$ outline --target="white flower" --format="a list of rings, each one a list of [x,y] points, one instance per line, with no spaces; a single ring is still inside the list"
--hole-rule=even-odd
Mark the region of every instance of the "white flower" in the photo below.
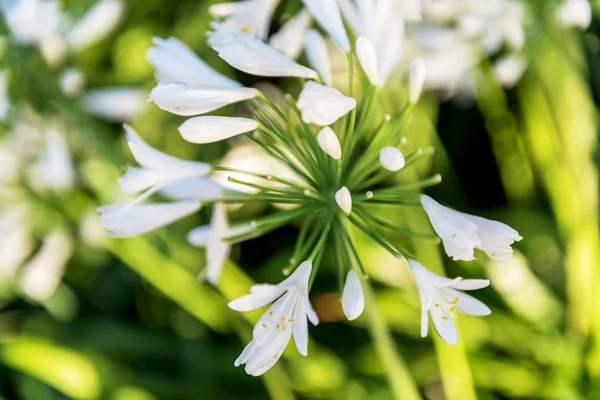
[[[269,44],[278,51],[293,59],[296,59],[302,51],[305,40],[306,33],[311,23],[311,18],[309,13],[305,10],[301,10],[300,12],[283,25],[279,31],[270,37]]]
[[[218,53],[221,58],[235,68],[250,74],[261,76],[271,76],[278,77],[289,76],[313,79],[317,77],[316,72],[297,63],[267,44],[251,36],[238,31],[234,31],[220,24],[215,24],[215,32],[209,32],[209,43]]]
[[[70,48],[75,51],[79,51],[92,46],[100,42],[104,39],[114,30],[121,20],[124,12],[124,4],[122,0],[100,0],[91,8],[87,12],[67,33],[66,40]]]
[[[390,171],[397,171],[403,168],[405,164],[405,159],[402,153],[398,148],[389,146],[381,149],[380,154],[380,162],[384,168]]]
[[[201,201],[206,200],[212,200],[219,199],[222,195],[225,189],[210,178],[206,177],[193,177],[180,180],[168,185],[159,191],[164,195],[171,199],[176,200],[196,199]]]
[[[237,117],[207,116],[200,116],[186,120],[178,129],[185,140],[194,143],[211,143],[230,138],[241,134],[258,129],[258,123],[252,119]]]
[[[356,42],[356,53],[360,64],[372,85],[379,85],[379,74],[377,56],[375,50],[372,43],[368,38],[364,36],[360,36]]]
[[[517,232],[506,224],[459,212],[438,203],[429,196],[421,195],[421,202],[429,218],[434,229],[442,240],[447,254],[455,260],[462,260],[469,261],[474,259],[474,249],[477,248],[482,250],[496,262],[505,263],[510,261],[512,254],[511,244],[522,239]]]
[[[211,5],[208,12],[214,17],[224,18],[223,23],[227,26],[250,34],[257,37],[262,40],[266,39],[269,32],[272,16],[280,0],[244,0],[246,1],[230,2]]]
[[[146,101],[146,93],[143,89],[123,87],[114,87],[112,88],[106,88],[90,90],[84,93],[80,100],[84,109],[91,114],[112,122],[120,122],[129,121],[140,113]]]
[[[237,311],[249,311],[257,309],[274,302],[258,321],[253,331],[253,339],[246,347],[235,362],[236,367],[246,363],[246,373],[255,376],[260,376],[273,366],[282,355],[292,335],[299,353],[306,356],[308,351],[308,329],[307,318],[314,325],[318,324],[319,320],[309,301],[308,292],[308,284],[312,269],[311,261],[304,261],[292,275],[278,285],[256,285],[251,288],[251,294],[244,296],[229,303],[229,307]]]
[[[45,239],[41,248],[29,262],[24,267],[21,275],[19,279],[22,290],[28,297],[38,302],[41,302],[50,298],[57,288],[63,275],[66,264],[72,253],[73,249],[73,245],[71,237],[65,231],[58,229],[49,234]]]
[[[6,75],[4,71],[0,71],[0,121],[4,121],[8,116],[10,109],[10,102],[8,94],[8,84]]]
[[[172,37],[165,39],[153,37],[153,46],[147,50],[147,57],[149,61],[154,67],[156,71],[156,79],[161,83],[177,83],[208,88],[237,88],[241,86],[239,83],[220,74],[214,70],[192,52],[186,45],[176,38]]]
[[[158,151],[143,141],[141,137],[128,125],[124,125],[126,132],[126,139],[129,147],[135,159],[139,163],[140,167],[130,168],[125,175],[121,177],[119,181],[122,193],[132,194],[148,190],[142,197],[147,198],[151,194],[161,190],[167,190],[169,186],[180,181],[192,178],[205,177],[211,172],[211,165],[201,162],[183,160]]]
[[[34,249],[35,245],[27,218],[29,213],[25,206],[6,208],[0,215],[0,285],[4,285],[12,280],[19,267],[30,255]]]
[[[40,175],[44,186],[48,187],[57,192],[70,189],[73,185],[75,178],[75,167],[68,147],[63,134],[54,127],[48,127],[46,134],[46,146],[40,155],[37,166]]]
[[[421,95],[425,81],[426,77],[426,73],[425,64],[422,58],[418,57],[413,60],[410,67],[408,79],[409,79],[409,102],[414,105],[419,99]]]
[[[0,2],[0,7],[8,28],[16,43],[23,45],[37,44],[46,37],[56,34],[62,19],[60,11],[60,2],[53,0],[4,0]]]
[[[332,68],[329,54],[325,40],[318,31],[314,30],[307,31],[305,42],[305,53],[309,63],[317,72],[320,77],[322,82],[327,85],[332,85]]]
[[[350,51],[350,43],[342,19],[339,7],[337,0],[303,0],[303,2],[314,17],[334,40],[343,51]]]
[[[510,55],[499,58],[494,64],[493,71],[496,78],[504,87],[510,88],[515,86],[521,78],[526,68],[526,61],[521,55],[516,54],[514,55]]]
[[[360,279],[354,270],[350,270],[347,275],[342,297],[342,309],[347,319],[351,321],[359,317],[362,313],[364,309],[365,303],[364,295],[361,284]]]
[[[66,95],[70,97],[75,97],[79,95],[83,89],[86,81],[85,76],[82,71],[76,68],[66,68],[59,76],[59,86],[62,92]]]
[[[197,211],[201,208],[200,202],[196,200],[189,200],[180,202],[166,203],[142,204],[117,204],[99,207],[98,210],[101,214],[102,225],[111,231],[106,236],[117,237],[128,237],[143,234],[161,228]]]
[[[344,186],[338,190],[335,194],[335,200],[338,205],[343,212],[347,214],[350,214],[352,210],[352,199],[350,191]]]
[[[458,340],[458,332],[452,319],[464,313],[471,315],[480,316],[490,315],[491,311],[485,304],[469,295],[462,293],[461,290],[475,290],[489,286],[489,280],[456,278],[454,280],[440,276],[430,271],[414,259],[409,259],[408,262],[410,270],[417,284],[420,296],[421,306],[421,336],[426,337],[428,333],[428,312],[430,315],[436,331],[443,340],[450,344],[456,344]]]
[[[560,24],[564,27],[569,27],[573,26],[578,27],[584,30],[588,28],[592,19],[592,11],[590,3],[588,0],[566,0],[557,10],[557,18]]]
[[[321,126],[331,125],[356,107],[356,99],[344,95],[336,89],[327,86],[321,85],[313,81],[307,81],[304,86],[297,103],[298,107],[302,112],[302,118],[305,123],[312,123]]]
[[[151,91],[149,98],[152,101],[162,109],[175,114],[187,116],[203,114],[233,103],[254,98],[258,93],[257,89],[241,87],[213,88],[208,88],[182,84],[160,84]]]
[[[320,147],[323,151],[334,159],[339,160],[342,155],[342,151],[340,143],[338,138],[334,131],[329,127],[323,127],[317,135],[317,141]]]

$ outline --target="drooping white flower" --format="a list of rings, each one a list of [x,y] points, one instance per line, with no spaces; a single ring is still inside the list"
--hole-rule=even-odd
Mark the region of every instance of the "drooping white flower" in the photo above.
[[[348,320],[352,321],[360,316],[364,310],[365,302],[363,290],[361,284],[360,279],[354,270],[350,270],[347,275],[342,297],[342,307],[344,314]]]
[[[115,204],[97,208],[101,215],[102,224],[110,231],[106,236],[117,237],[128,237],[143,234],[161,228],[197,211],[201,208],[200,202],[196,200],[189,200],[180,202],[166,203],[142,204]]]
[[[368,38],[364,36],[360,36],[356,42],[356,52],[359,62],[372,85],[379,85],[379,73],[377,55],[374,46]]]
[[[566,0],[557,10],[557,18],[559,23],[564,27],[569,27],[574,26],[584,30],[588,28],[592,19],[592,10],[590,2],[587,0]]]
[[[428,333],[428,314],[430,314],[435,328],[440,337],[449,344],[456,344],[458,340],[458,332],[452,319],[464,313],[475,316],[483,316],[488,315],[492,312],[485,304],[469,295],[465,294],[460,290],[474,290],[489,287],[489,281],[480,279],[467,279],[457,278],[453,280],[433,273],[414,259],[409,259],[408,262],[410,270],[417,284],[420,296],[421,306],[421,336],[426,337]]]
[[[322,82],[327,85],[332,85],[332,68],[329,54],[325,40],[319,32],[315,30],[310,30],[306,33],[305,46],[305,50],[306,56],[311,67],[314,68],[320,77]]]
[[[52,126],[46,129],[46,145],[39,158],[37,166],[43,185],[55,191],[62,191],[70,189],[73,185],[75,180],[75,167],[68,147],[63,134],[57,128]]]
[[[81,104],[85,110],[91,114],[112,122],[123,122],[131,120],[141,112],[146,101],[146,92],[140,88],[120,87],[110,87],[112,88],[93,89],[84,93],[80,99]]]
[[[302,10],[295,15],[295,16],[285,23],[279,31],[270,37],[269,44],[278,51],[293,59],[296,59],[302,51],[306,34],[311,22],[310,14],[306,10]]]
[[[397,171],[403,168],[405,164],[405,159],[402,153],[398,148],[389,146],[381,149],[380,154],[380,162],[384,168],[390,171]]]
[[[425,64],[422,58],[418,57],[413,60],[410,67],[408,79],[409,79],[409,102],[414,105],[419,99],[421,95],[425,82],[426,76],[426,71]]]
[[[245,348],[235,362],[236,367],[246,363],[246,373],[255,376],[260,376],[273,366],[282,355],[292,335],[299,353],[306,356],[308,352],[308,329],[307,318],[314,325],[318,324],[319,320],[310,303],[308,295],[308,284],[312,269],[311,261],[304,261],[292,275],[278,285],[256,285],[251,288],[251,294],[244,296],[229,303],[229,307],[237,311],[250,311],[263,307],[268,304],[274,302],[271,306],[262,316],[254,327],[252,340]]]
[[[10,109],[10,102],[8,92],[8,84],[6,75],[4,71],[0,71],[0,121],[4,121],[8,116]]]
[[[304,86],[297,103],[298,107],[302,112],[302,118],[305,123],[312,123],[321,126],[331,125],[356,107],[356,99],[344,95],[336,89],[327,86],[321,85],[313,81],[307,81]]]
[[[69,31],[66,36],[67,43],[70,49],[74,51],[79,51],[92,46],[100,42],[108,36],[114,30],[121,20],[123,15],[125,6],[122,0],[100,0],[91,8],[87,12]]]
[[[77,68],[66,68],[59,76],[59,86],[62,92],[66,95],[70,97],[75,97],[79,95],[83,89],[86,81],[85,76],[81,70]]]
[[[312,79],[317,78],[317,73],[312,70],[297,63],[285,55],[279,52],[267,44],[253,37],[242,32],[232,30],[221,24],[214,24],[214,32],[209,32],[209,44],[218,52],[219,56],[232,66],[237,69],[253,75],[279,77],[288,76]]]
[[[224,18],[223,24],[227,26],[247,33],[257,37],[262,40],[266,39],[269,32],[272,16],[280,0],[244,0],[244,1],[220,3],[209,6],[209,12],[213,17]]]
[[[480,249],[496,262],[505,263],[510,261],[512,254],[511,244],[522,239],[518,232],[503,223],[459,212],[440,204],[429,196],[421,195],[421,203],[426,212],[433,227],[442,240],[447,254],[455,260],[462,260],[469,261],[474,259],[474,248]]]
[[[352,197],[350,191],[344,186],[338,190],[335,194],[335,198],[336,202],[342,211],[347,214],[350,214],[352,210]]]
[[[237,135],[258,129],[258,123],[252,119],[237,117],[207,116],[200,116],[186,120],[178,129],[185,140],[194,143],[211,143],[230,138]]]
[[[334,131],[329,127],[325,127],[321,129],[317,135],[317,141],[320,147],[323,151],[334,159],[339,160],[342,155],[342,151],[340,143],[338,138]]]
[[[141,167],[132,167],[119,180],[121,191],[128,194],[133,194],[148,190],[143,196],[146,198],[160,190],[166,190],[172,185],[178,182],[192,178],[206,177],[211,172],[211,166],[205,163],[185,160],[177,158],[161,152],[148,145],[129,125],[124,125],[126,132],[126,139],[129,147],[135,159]]]
[[[336,0],[302,0],[313,16],[334,40],[343,51],[347,51],[350,50],[350,43],[343,23],[339,6]]]

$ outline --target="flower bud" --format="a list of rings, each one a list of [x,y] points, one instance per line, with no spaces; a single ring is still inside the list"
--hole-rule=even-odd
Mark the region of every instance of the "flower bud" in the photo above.
[[[325,127],[318,133],[317,138],[318,143],[322,150],[334,159],[338,160],[341,158],[342,154],[341,146],[338,138],[334,131],[329,127]]]
[[[343,187],[337,191],[335,195],[335,200],[338,205],[346,214],[350,214],[352,210],[352,199],[350,191],[345,187]]]
[[[413,60],[411,64],[408,76],[409,84],[409,102],[414,105],[419,99],[421,95],[425,81],[426,73],[425,66],[424,62],[422,58],[418,57]]]
[[[405,159],[401,151],[395,147],[388,146],[381,149],[380,154],[380,162],[385,169],[395,172],[403,168],[405,164]]]
[[[342,297],[342,309],[347,319],[351,321],[359,317],[363,312],[365,304],[364,294],[362,288],[359,277],[352,269],[347,275]]]
[[[75,97],[79,95],[82,91],[85,85],[85,75],[79,69],[75,68],[67,68],[60,74],[59,79],[59,84],[61,91],[65,94],[70,97]]]
[[[360,36],[356,42],[356,53],[360,64],[368,78],[370,82],[374,85],[379,85],[379,75],[378,62],[376,52],[372,43],[368,38],[364,36]]]

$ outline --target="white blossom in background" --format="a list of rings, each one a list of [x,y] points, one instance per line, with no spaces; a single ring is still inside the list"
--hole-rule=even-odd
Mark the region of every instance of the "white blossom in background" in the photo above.
[[[0,122],[5,120],[8,117],[11,105],[9,96],[8,91],[8,80],[5,72],[0,70]]]
[[[67,33],[65,37],[67,45],[71,51],[77,52],[95,45],[103,40],[116,29],[122,18],[125,10],[125,6],[123,0],[100,0],[92,6],[70,29]]]
[[[252,340],[246,347],[235,362],[236,367],[245,363],[247,373],[254,376],[260,376],[270,369],[279,359],[293,336],[298,352],[304,356],[308,354],[308,319],[315,327],[319,321],[318,317],[311,305],[308,295],[308,283],[312,270],[312,265],[310,261],[305,261],[285,280],[278,285],[256,285],[251,288],[250,294],[237,299],[229,303],[229,307],[236,311],[245,312],[257,309],[273,303],[262,316],[254,327]]]
[[[59,86],[62,92],[66,95],[70,97],[77,97],[81,93],[85,86],[86,80],[85,76],[82,71],[77,68],[72,67],[64,69],[59,76]]]
[[[417,103],[421,95],[425,82],[427,74],[425,64],[422,58],[417,58],[413,60],[410,66],[408,78],[409,80],[409,102],[413,104]]]
[[[243,0],[243,1],[219,3],[209,6],[209,13],[214,17],[223,18],[223,24],[231,28],[253,35],[262,40],[266,39],[270,28],[272,16],[280,0]]]
[[[310,30],[306,33],[305,42],[305,53],[309,63],[313,69],[317,72],[323,83],[327,85],[332,85],[332,70],[330,57],[325,40],[317,30]]]
[[[348,272],[345,283],[342,296],[342,307],[344,314],[348,320],[352,321],[359,317],[362,313],[364,311],[365,303],[364,295],[360,279],[356,273],[352,270]]]
[[[563,4],[559,6],[556,12],[558,21],[563,27],[577,27],[583,30],[588,28],[592,19],[592,8],[590,2],[587,0],[566,0]]]
[[[489,286],[490,281],[479,279],[467,279],[457,278],[453,280],[438,275],[430,271],[417,261],[409,258],[408,265],[418,287],[421,304],[421,337],[427,337],[429,324],[428,313],[438,334],[447,344],[456,344],[458,340],[458,332],[454,323],[453,319],[459,317],[463,313],[475,316],[483,316],[488,315],[492,312],[485,304],[469,295],[463,293],[462,290],[476,290]]]
[[[131,120],[140,114],[146,102],[146,93],[143,89],[128,87],[108,87],[110,88],[92,89],[85,91],[79,100],[83,108],[90,114],[111,122],[125,122]]]
[[[377,86],[380,82],[379,75],[379,70],[377,56],[375,49],[371,41],[365,36],[360,36],[356,42],[356,47],[357,57],[361,66],[371,83],[372,84]]]
[[[301,54],[306,38],[306,34],[310,26],[312,19],[309,13],[305,10],[300,10],[296,15],[283,25],[279,31],[271,36],[268,43],[274,48],[283,54],[295,60]]]
[[[38,161],[37,166],[43,185],[57,192],[69,190],[74,185],[76,172],[74,163],[63,133],[58,130],[59,127],[51,126],[46,129],[45,135],[46,137],[46,144],[44,149],[40,154]]]
[[[304,4],[313,16],[319,23],[323,27],[342,50],[346,51],[350,50],[350,43],[348,37],[342,18],[338,2],[334,0],[303,0]]]
[[[29,213],[26,206],[20,205],[3,209],[0,215],[0,287],[3,287],[11,283],[19,268],[35,249],[35,243],[28,218]]]
[[[3,15],[11,35],[18,44],[25,45],[37,45],[46,37],[54,35],[58,32],[62,18],[59,1],[53,0],[2,0],[0,3],[0,10]]]
[[[321,85],[313,81],[306,82],[298,100],[298,107],[302,112],[302,118],[304,122],[324,126],[332,124],[355,108],[357,103],[355,99],[344,95],[336,89],[328,86]]]
[[[499,58],[494,64],[493,71],[496,78],[505,88],[511,88],[516,85],[523,75],[526,69],[527,65],[524,57],[520,55],[510,55]]]

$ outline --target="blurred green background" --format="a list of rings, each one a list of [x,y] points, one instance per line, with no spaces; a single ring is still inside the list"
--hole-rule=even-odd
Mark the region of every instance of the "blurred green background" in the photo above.
[[[103,240],[94,209],[115,200],[118,177],[131,160],[119,123],[105,122],[88,114],[79,100],[61,92],[58,81],[66,65],[82,70],[88,88],[135,87],[147,92],[156,84],[145,54],[153,36],[180,38],[216,69],[249,85],[259,82],[234,71],[206,47],[204,33],[209,27],[208,0],[127,0],[123,20],[105,40],[69,57],[60,67],[48,67],[35,46],[17,46],[3,26],[1,69],[7,73],[14,112],[0,127],[3,144],[11,140],[20,120],[38,128],[56,123],[65,134],[77,167],[73,189],[58,192],[39,190],[23,175],[35,158],[26,150],[19,157],[18,177],[0,184],[0,216],[15,215],[15,205],[27,207],[27,258],[36,253],[50,233],[60,231],[70,252],[64,273],[49,297],[37,300],[27,294],[17,273],[0,283],[0,397],[4,399],[102,399],[125,400],[178,399],[394,399],[363,316],[353,323],[346,322],[339,304],[333,259],[327,257],[311,294],[322,323],[309,331],[312,339],[307,359],[290,346],[289,355],[262,379],[250,377],[232,364],[247,341],[251,324],[225,306],[228,300],[245,293],[251,282],[279,282],[298,230],[292,226],[235,247],[218,288],[195,282],[204,261],[203,251],[186,244],[187,231],[209,220],[208,210],[150,235],[126,240]],[[522,54],[528,66],[516,86],[504,89],[493,76],[494,55],[482,58],[473,69],[474,94],[465,100],[426,93],[405,135],[412,145],[437,147],[431,163],[421,166],[422,172],[441,172],[445,182],[431,190],[437,199],[450,206],[509,223],[526,239],[517,244],[513,262],[502,266],[482,257],[468,264],[442,258],[449,276],[488,277],[493,286],[476,294],[494,310],[489,318],[460,318],[461,343],[454,349],[433,338],[419,338],[419,305],[415,286],[404,264],[366,240],[360,242],[364,261],[375,284],[377,301],[411,377],[426,399],[600,399],[600,249],[598,225],[598,102],[600,94],[600,12],[586,30],[561,28],[552,17],[551,0],[523,1],[530,15]],[[145,140],[165,152],[188,159],[216,161],[227,151],[227,143],[199,146],[186,143],[176,131],[183,119],[147,104],[130,122]],[[95,1],[64,0],[61,6],[75,20]],[[286,20],[301,6],[297,1],[284,1],[274,21]],[[383,101],[393,106],[404,96],[392,87],[383,94]],[[0,221],[0,239],[6,249],[17,249]],[[441,262],[436,251],[422,249],[431,264]],[[9,156],[0,150],[0,170]],[[261,210],[238,210],[237,216]]]

